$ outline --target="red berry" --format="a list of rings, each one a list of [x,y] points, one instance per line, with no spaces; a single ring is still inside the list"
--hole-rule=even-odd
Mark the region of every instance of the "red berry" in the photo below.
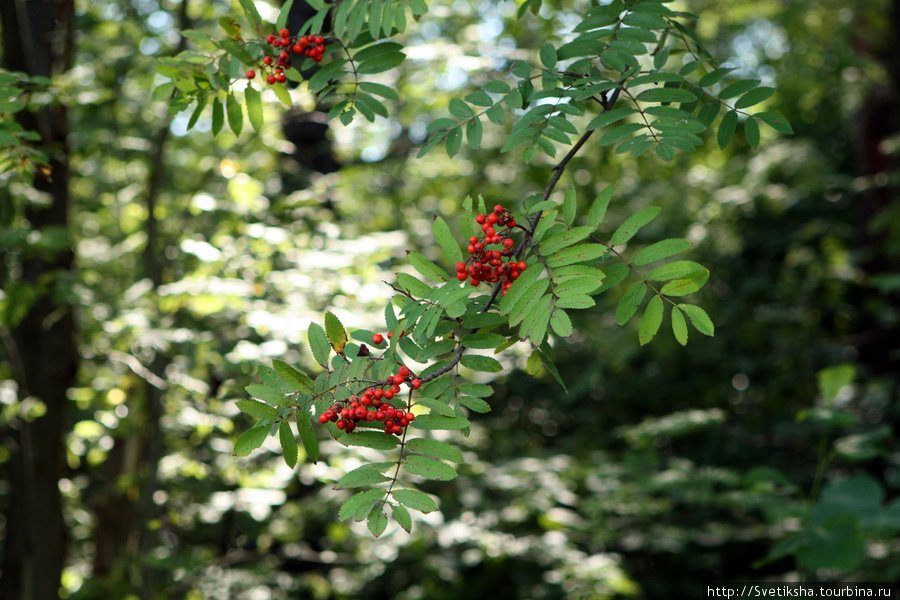
[[[384,398],[389,399],[389,400],[393,398],[395,394],[394,393],[391,389],[390,389],[383,391]]]
[[[382,344],[384,341],[384,337],[381,333],[376,333],[375,335],[374,333],[372,340],[373,344],[378,345]]]
[[[343,430],[348,427],[348,422],[343,419],[339,419],[336,424],[337,428]]]
[[[287,77],[282,73],[277,75],[276,76],[276,80],[280,83],[285,83],[287,79]]]
[[[409,384],[412,389],[418,389],[421,387],[421,383],[422,383],[420,379],[413,379]]]
[[[273,34],[268,34],[266,38],[266,42],[271,45],[272,44],[277,40],[277,37]]]
[[[329,418],[327,414],[324,413],[319,416],[319,419],[320,423],[324,424],[328,422]]]
[[[263,60],[263,62],[267,65],[272,65],[274,61],[274,58],[271,56],[265,56]]]
[[[466,270],[466,266],[464,262],[459,262],[455,264],[455,270],[458,272],[464,271]]]
[[[475,254],[476,252],[476,248],[474,244],[470,244],[467,248],[467,252],[471,254]]]
[[[267,83],[271,85],[275,83],[276,83],[276,79],[275,75],[268,75],[267,78]]]
[[[256,73],[253,69],[246,71],[246,75],[247,79],[254,79],[256,75]]]
[[[324,44],[324,38],[320,36],[315,36],[313,40],[317,45],[321,45]]]
[[[498,222],[499,218],[497,213],[495,212],[496,213],[492,213],[487,216],[487,222],[491,224],[494,224]]]
[[[460,271],[462,272],[457,272],[457,279],[460,281],[464,281],[466,280],[468,276],[466,272],[464,271]]]
[[[393,384],[399,385],[400,384],[405,380],[405,377],[399,374],[394,376],[393,376],[392,380]]]
[[[279,59],[286,61],[290,58],[290,54],[286,51],[281,51],[279,54]]]
[[[394,332],[393,331],[389,331],[388,334],[388,339],[391,339]]]
[[[523,271],[526,269],[527,265],[525,262],[519,262],[517,265],[517,267],[519,271]]]
[[[280,30],[279,34],[281,38],[289,38],[290,36],[290,32],[287,28]]]
[[[398,370],[398,374],[404,377],[405,377],[410,374],[410,372],[409,368],[402,364]]]
[[[498,215],[504,211],[504,207],[503,206],[498,204],[499,205],[495,205],[494,209],[494,213],[498,214]]]
[[[304,52],[305,46],[302,45],[298,43],[293,45],[292,50],[295,54],[300,54]]]
[[[510,238],[506,238],[502,240],[502,244],[504,248],[508,250],[512,249],[515,244],[514,240]]]
[[[411,412],[409,412],[405,414],[405,418],[409,421],[411,422],[412,421],[415,419],[415,415]]]
[[[476,222],[479,224],[483,224],[486,222],[487,218],[484,214],[480,214],[476,216]]]

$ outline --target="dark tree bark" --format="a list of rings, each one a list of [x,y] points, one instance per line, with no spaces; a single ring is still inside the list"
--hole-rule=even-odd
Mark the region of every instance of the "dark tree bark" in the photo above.
[[[73,307],[64,300],[74,261],[72,247],[57,251],[34,253],[23,251],[19,273],[10,275],[33,288],[37,296],[22,319],[12,325],[7,339],[9,357],[16,360],[16,376],[20,397],[34,396],[45,404],[46,413],[32,420],[19,419],[7,425],[2,437],[12,456],[8,466],[10,487],[6,511],[6,534],[0,582],[0,597],[9,600],[40,600],[57,597],[66,553],[66,531],[58,482],[66,472],[64,436],[68,429],[67,390],[73,384],[77,366]],[[34,75],[53,76],[68,69],[72,60],[74,8],[72,0],[10,0],[0,3],[4,68]],[[35,112],[23,112],[16,116],[25,128],[40,133],[42,150],[49,156],[50,175],[39,173],[32,184],[51,201],[45,206],[29,204],[25,214],[32,230],[69,229],[68,151],[67,146],[68,122],[65,107],[58,105]]]

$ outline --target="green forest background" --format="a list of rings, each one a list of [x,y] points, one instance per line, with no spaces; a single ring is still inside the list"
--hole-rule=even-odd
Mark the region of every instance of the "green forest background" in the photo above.
[[[57,97],[34,128],[63,124],[52,153],[57,171],[52,183],[8,171],[0,175],[0,533],[3,540],[0,598],[30,598],[25,580],[42,581],[65,598],[559,599],[698,598],[713,581],[895,581],[900,579],[900,404],[900,205],[897,194],[900,133],[900,3],[896,0],[686,0],[677,4],[699,15],[698,35],[726,65],[779,90],[766,106],[788,117],[796,135],[784,137],[767,129],[757,152],[739,140],[722,153],[714,142],[667,164],[648,154],[636,160],[589,143],[566,171],[583,205],[614,183],[611,228],[644,205],[662,206],[664,214],[638,235],[641,244],[676,236],[696,242],[688,257],[711,268],[710,282],[697,299],[717,324],[714,339],[694,335],[685,350],[668,334],[641,348],[635,326],[615,326],[616,292],[576,318],[576,336],[554,342],[567,393],[547,374],[526,375],[526,348],[511,349],[488,415],[475,415],[458,480],[428,485],[443,509],[418,521],[411,535],[393,526],[379,539],[336,516],[346,493],[328,485],[365,456],[332,443],[323,447],[324,460],[289,470],[274,444],[242,460],[231,455],[235,436],[254,424],[234,406],[256,379],[256,365],[278,358],[314,366],[302,344],[307,326],[331,309],[347,327],[377,329],[394,270],[404,269],[406,248],[439,259],[430,231],[434,213],[456,222],[468,193],[509,207],[545,187],[551,162],[523,165],[518,153],[501,154],[503,128],[486,129],[482,150],[414,158],[430,120],[445,115],[447,103],[568,30],[584,2],[545,0],[539,16],[517,20],[514,2],[438,0],[404,38],[408,58],[389,82],[403,97],[389,118],[345,127],[325,121],[326,108],[297,92],[297,109],[268,104],[265,133],[211,136],[208,114],[186,133],[189,112],[169,116],[164,99],[154,98],[156,60],[184,48],[181,29],[221,33],[219,17],[240,14],[236,2],[184,0],[75,1],[64,47],[58,22],[15,27],[14,5],[48,8],[50,2],[7,2],[1,10],[4,69],[55,68]],[[51,56],[26,53],[26,34],[37,32]],[[263,18],[274,22],[279,7],[258,2]]]

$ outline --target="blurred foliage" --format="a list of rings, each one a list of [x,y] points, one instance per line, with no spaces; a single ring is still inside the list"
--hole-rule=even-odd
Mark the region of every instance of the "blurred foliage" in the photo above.
[[[275,447],[244,460],[232,457],[234,432],[253,425],[233,405],[256,378],[251,361],[284,356],[312,366],[313,359],[298,350],[308,323],[328,307],[350,328],[371,326],[390,291],[383,283],[410,248],[432,253],[430,215],[458,218],[461,199],[472,193],[509,204],[544,189],[550,162],[523,167],[517,156],[498,152],[504,136],[487,128],[480,152],[412,159],[427,123],[509,57],[567,29],[581,3],[544,1],[545,30],[535,33],[516,20],[514,3],[434,2],[422,23],[409,29],[407,65],[391,83],[407,99],[390,118],[330,130],[340,171],[323,174],[304,169],[283,137],[274,104],[264,134],[210,136],[207,117],[185,136],[188,112],[171,117],[151,97],[155,58],[176,53],[179,3],[168,0],[79,1],[77,65],[58,86],[71,98],[72,187],[79,276],[59,289],[78,306],[82,360],[68,445],[69,473],[60,482],[70,534],[69,563],[63,582],[68,598],[128,597],[147,574],[155,574],[157,598],[525,598],[692,597],[713,580],[891,581],[900,578],[900,453],[898,449],[898,206],[895,194],[898,84],[887,0],[867,3],[690,0],[684,8],[701,15],[699,34],[741,74],[776,83],[779,91],[766,105],[786,115],[797,135],[783,140],[770,133],[755,154],[739,139],[723,154],[714,145],[666,164],[650,156],[634,160],[591,146],[569,166],[584,204],[613,181],[622,204],[609,208],[619,222],[644,205],[664,206],[666,218],[641,231],[637,243],[684,235],[696,243],[691,255],[714,274],[701,300],[717,324],[717,335],[680,351],[673,339],[640,349],[633,329],[614,326],[615,296],[579,317],[576,336],[554,348],[568,395],[547,375],[527,377],[523,353],[495,383],[494,413],[476,418],[459,479],[427,488],[441,501],[444,520],[407,534],[393,528],[378,541],[357,534],[363,526],[334,520],[345,494],[323,483],[362,463],[368,451],[326,446],[327,461],[288,470]],[[96,576],[98,539],[112,527],[108,512],[136,500],[147,467],[129,449],[148,429],[148,389],[163,388],[162,457],[146,523],[151,541],[146,553],[126,544],[104,576]],[[39,250],[19,212],[4,207],[3,321],[7,327],[30,292],[12,287],[19,253]],[[162,286],[148,280],[146,195],[163,131],[165,174],[156,211]],[[40,400],[19,397],[5,352],[0,367],[1,421],[41,418]],[[216,33],[218,20],[238,7],[222,1],[189,4],[190,27]],[[41,201],[21,179],[6,179],[3,201],[9,208]],[[167,366],[157,377],[147,368],[159,356]],[[10,456],[0,447],[0,474]],[[263,19],[277,15],[260,2]]]

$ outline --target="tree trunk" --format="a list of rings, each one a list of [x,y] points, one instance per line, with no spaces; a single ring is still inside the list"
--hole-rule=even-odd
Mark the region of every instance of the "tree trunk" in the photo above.
[[[41,600],[58,597],[61,576],[66,554],[66,532],[58,481],[66,471],[64,437],[69,425],[67,418],[67,391],[74,381],[77,364],[73,307],[65,301],[74,261],[73,249],[30,251],[24,248],[18,271],[11,271],[12,278],[31,287],[36,296],[22,319],[11,325],[7,341],[10,358],[14,359],[19,398],[32,397],[42,402],[46,410],[32,419],[17,419],[6,426],[3,440],[10,452],[8,498],[0,596],[6,600]],[[72,0],[10,0],[0,3],[4,68],[49,77],[69,68],[72,55],[74,11]],[[55,106],[34,112],[23,112],[16,116],[25,128],[40,133],[42,149],[49,158],[50,175],[38,174],[32,185],[48,198],[49,205],[28,204],[24,214],[32,231],[69,230],[68,152],[67,147],[68,122],[65,107]]]

